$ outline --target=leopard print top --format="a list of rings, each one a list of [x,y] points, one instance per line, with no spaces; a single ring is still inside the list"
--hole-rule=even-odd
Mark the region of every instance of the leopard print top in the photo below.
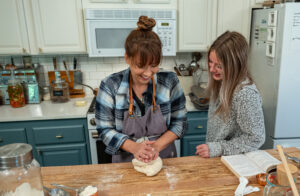
[[[208,145],[210,153],[210,157],[216,157],[224,155],[231,155],[244,153],[256,150],[263,145],[265,138],[265,129],[263,112],[262,107],[262,100],[258,90],[255,84],[245,85],[235,92],[233,96],[231,110],[229,116],[225,123],[219,115],[214,115],[219,103],[218,100],[211,102],[209,106],[207,127],[206,144]]]

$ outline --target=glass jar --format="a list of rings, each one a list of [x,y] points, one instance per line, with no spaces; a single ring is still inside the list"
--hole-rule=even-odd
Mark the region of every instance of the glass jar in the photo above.
[[[276,172],[272,172],[268,174],[267,174],[266,178],[267,184],[265,185],[264,192],[263,196],[293,196],[293,194],[292,190],[290,186],[283,186],[279,185],[277,178],[277,174]],[[297,187],[298,191],[300,190],[299,187]]]
[[[50,99],[50,93],[49,86],[44,86],[43,89],[43,100],[45,101],[49,101]]]
[[[59,71],[56,77],[55,81],[52,82],[50,88],[50,93],[51,101],[54,102],[67,102],[69,99],[69,88],[68,83],[67,83],[63,80],[60,79],[60,76]]]
[[[39,163],[33,158],[31,145],[23,143],[13,143],[0,147],[0,196],[44,196],[43,187],[41,176],[40,167]]]
[[[25,98],[24,94],[23,87],[20,82],[16,79],[14,75],[14,71],[12,69],[11,71],[11,78],[8,82],[8,86],[7,91],[9,96],[10,104],[13,108],[21,107],[25,106]]]

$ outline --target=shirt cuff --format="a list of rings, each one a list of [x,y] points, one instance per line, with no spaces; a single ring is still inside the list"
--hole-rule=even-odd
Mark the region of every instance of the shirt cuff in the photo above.
[[[222,150],[223,152],[221,144],[218,142],[207,142],[206,144],[208,145],[209,149],[210,158],[211,157],[219,157],[223,154]]]
[[[129,138],[129,136],[123,134],[123,136],[121,137],[116,145],[117,146],[107,146],[105,150],[105,152],[111,155],[114,155],[118,154],[119,151],[121,146],[125,141],[125,140]]]

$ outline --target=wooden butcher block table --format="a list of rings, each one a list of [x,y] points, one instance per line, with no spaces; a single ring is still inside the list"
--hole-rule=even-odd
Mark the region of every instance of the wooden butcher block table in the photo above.
[[[163,159],[163,168],[156,176],[148,177],[143,174],[138,172],[133,169],[132,163],[107,164],[91,165],[70,166],[50,167],[41,167],[43,181],[44,185],[50,187],[52,182],[75,187],[91,185],[98,187],[100,196],[143,195],[147,196],[166,195],[228,195],[233,196],[239,182],[238,178],[225,166],[221,163],[220,158],[212,158],[206,159],[195,156],[184,157],[167,159]],[[290,155],[300,158],[300,150],[296,148],[287,148],[283,150]],[[253,193],[248,195],[262,195],[263,191],[263,186],[251,183],[250,185],[259,187],[261,191],[257,193]],[[267,151],[280,160],[276,150],[267,150]],[[68,191],[74,195],[72,191]]]

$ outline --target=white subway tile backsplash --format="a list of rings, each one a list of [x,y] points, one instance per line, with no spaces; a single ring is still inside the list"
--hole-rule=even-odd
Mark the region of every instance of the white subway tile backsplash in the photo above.
[[[103,58],[103,62],[106,63],[112,64],[116,64],[120,63],[120,58],[118,57],[105,57],[107,58]]]
[[[126,64],[116,64],[114,65],[113,66],[113,72],[112,73],[118,72],[122,70],[126,69],[130,66]]]
[[[92,72],[93,70],[93,72],[96,71],[97,71],[97,65],[95,64],[90,64],[86,65],[81,65],[81,71],[86,72],[84,71]]]
[[[108,57],[90,58],[86,55],[51,55],[47,56],[32,56],[32,63],[39,63],[43,68],[43,73],[44,79],[40,81],[41,86],[49,85],[48,78],[48,71],[54,71],[53,62],[53,57],[56,57],[57,61],[58,70],[65,70],[63,64],[63,60],[65,60],[69,69],[73,71],[73,58],[76,57],[78,62],[77,66],[77,70],[81,70],[83,74],[83,84],[87,84],[93,88],[99,88],[100,83],[103,79],[111,74],[128,68],[130,66],[125,63],[124,57]],[[169,71],[174,71],[175,61],[178,65],[182,63],[188,65],[191,61],[191,53],[177,53],[177,57],[163,57],[160,67],[161,69]],[[207,70],[206,56],[205,52],[202,58],[199,63],[201,67]],[[207,82],[208,78],[208,71],[202,71],[200,82]],[[10,62],[10,56],[5,57],[0,57],[0,64],[4,65]],[[84,90],[87,96],[93,96],[93,92],[88,88],[84,86]],[[14,57],[15,63],[22,64],[22,57]]]
[[[96,70],[98,71],[105,72],[112,72],[113,70],[113,65],[111,64],[106,64],[102,63],[104,64],[99,64],[96,66]]]
[[[106,77],[106,73],[104,72],[90,72],[89,75],[89,79],[92,80],[97,80],[101,79],[101,80],[105,78]]]

